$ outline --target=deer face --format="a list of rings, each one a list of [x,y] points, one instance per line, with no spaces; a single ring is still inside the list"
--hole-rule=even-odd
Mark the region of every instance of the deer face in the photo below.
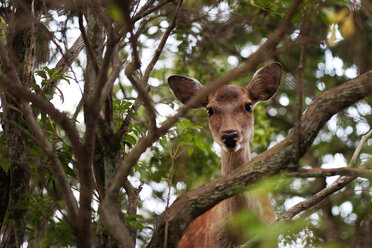
[[[248,85],[244,87],[233,85],[222,86],[208,96],[198,107],[205,107],[208,113],[209,123],[210,128],[214,141],[221,146],[222,149],[227,152],[235,152],[248,145],[253,135],[253,122],[254,124],[253,109],[258,102],[270,99],[276,92],[279,86],[282,72],[282,66],[278,63],[274,63],[263,68],[257,71]],[[194,79],[180,76],[172,76],[168,78],[168,82],[175,95],[181,102],[185,103],[204,86]]]
[[[218,144],[226,151],[235,151],[239,150],[241,146],[247,144],[253,136],[253,101],[249,98],[247,88],[233,85],[229,85],[222,87],[210,94],[206,107],[208,114],[210,128],[214,140]]]

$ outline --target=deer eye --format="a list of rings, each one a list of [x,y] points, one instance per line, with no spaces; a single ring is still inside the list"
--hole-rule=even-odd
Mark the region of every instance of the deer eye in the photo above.
[[[245,105],[245,111],[248,112],[252,112],[252,104],[249,103]]]
[[[207,108],[207,112],[209,117],[211,117],[213,114],[214,113],[212,108]]]

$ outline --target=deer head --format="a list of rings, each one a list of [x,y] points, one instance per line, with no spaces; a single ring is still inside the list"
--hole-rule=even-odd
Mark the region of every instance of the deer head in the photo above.
[[[273,63],[257,71],[254,75],[250,83],[246,86],[227,85],[219,88],[203,100],[196,108],[205,107],[208,113],[209,124],[212,135],[215,142],[220,145],[225,152],[236,152],[247,146],[249,147],[249,142],[253,136],[253,122],[254,124],[253,110],[257,103],[261,101],[265,101],[269,99],[277,92],[280,82],[282,71],[282,67],[280,63]],[[181,76],[174,75],[168,78],[168,82],[172,90],[176,96],[182,103],[186,103],[192,96],[198,93],[198,91],[205,87],[201,83],[194,79]]]

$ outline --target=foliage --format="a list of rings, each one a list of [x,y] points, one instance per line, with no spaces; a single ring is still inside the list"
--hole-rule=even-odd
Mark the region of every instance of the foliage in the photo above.
[[[145,247],[164,210],[180,195],[220,176],[219,151],[208,130],[207,112],[203,109],[192,109],[165,133],[152,133],[152,110],[158,127],[169,121],[181,106],[174,98],[166,82],[168,75],[177,74],[195,78],[205,85],[224,75],[251,56],[279,26],[294,1],[230,0],[184,1],[173,30],[170,29],[176,10],[176,1],[141,1],[108,1],[107,5],[100,1],[98,6],[77,1],[50,2],[34,1],[34,14],[25,9],[25,19],[14,19],[17,4],[12,1],[0,1],[0,33],[1,51],[1,81],[8,79],[21,82],[23,87],[38,97],[35,101],[10,94],[5,88],[1,87],[0,168],[1,201],[8,202],[14,192],[19,194],[18,204],[6,207],[7,211],[22,210],[24,223],[13,230],[23,230],[22,241],[37,247],[85,246],[79,239],[83,234],[77,225],[70,218],[73,203],[67,201],[63,186],[69,186],[79,209],[84,199],[92,221],[87,226],[97,244],[117,245],[110,226],[104,222],[102,205],[117,172],[133,155],[132,151],[141,151],[125,178],[120,179],[130,184],[121,188],[117,204],[121,209],[120,220],[127,226],[132,238],[137,239],[137,247]],[[294,128],[296,105],[296,75],[299,69],[302,46],[306,45],[306,57],[302,74],[304,112],[314,99],[326,91],[370,70],[372,66],[372,27],[371,2],[366,0],[358,1],[330,0],[326,1],[303,1],[293,18],[288,35],[281,39],[268,61],[278,61],[283,65],[284,71],[279,91],[270,101],[258,104],[254,109],[255,131],[251,146],[253,156],[262,153],[282,140]],[[243,212],[234,218],[233,225],[243,229],[244,234],[269,247],[280,246],[328,247],[359,246],[366,236],[365,231],[372,227],[372,196],[369,179],[358,178],[293,220],[270,225],[258,224],[255,214]],[[298,162],[301,167],[311,168],[342,167],[348,165],[361,138],[372,128],[372,98],[368,97],[340,112],[325,125],[304,157]],[[331,184],[332,178],[296,178],[285,176],[270,177],[253,186],[249,186],[250,193],[260,195],[270,193],[278,217],[296,203],[305,200]],[[29,189],[19,192],[6,182],[16,178],[18,167],[29,169],[30,179],[25,179]],[[355,165],[362,166],[371,156],[371,137],[361,149]],[[79,34],[84,34],[80,45],[86,49],[68,53]],[[252,77],[251,72],[230,83],[247,86]],[[0,224],[3,232],[13,220],[1,213]],[[138,143],[159,135],[143,153]],[[29,106],[41,135],[27,117],[25,106]],[[168,29],[171,33],[164,48],[158,46]],[[18,133],[22,139],[14,145],[11,138],[11,133]],[[153,69],[150,62],[157,50],[161,52]],[[25,23],[26,29],[17,32],[17,20]],[[23,154],[24,161],[19,163],[15,159],[16,154]],[[67,53],[73,58],[70,64],[63,59]],[[135,68],[136,52],[139,58],[139,66]],[[147,94],[150,104],[141,94],[141,90]],[[8,56],[14,68],[6,63]],[[147,67],[151,70],[146,81]],[[12,120],[12,112],[19,116]],[[57,161],[63,169],[59,172]]]

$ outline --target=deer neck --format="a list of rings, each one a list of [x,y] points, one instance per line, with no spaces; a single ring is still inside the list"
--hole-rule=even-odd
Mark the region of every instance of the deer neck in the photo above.
[[[236,152],[226,152],[222,150],[221,159],[222,175],[226,175],[232,171],[246,164],[250,160],[251,156],[249,144],[245,148],[241,149]],[[243,209],[247,209],[247,204],[249,200],[246,195],[242,194],[237,195],[223,201],[221,206],[223,209],[223,215],[229,216],[238,213]]]
[[[221,166],[222,174],[223,176],[240,167],[247,163],[251,158],[251,154],[249,144],[241,149],[235,152],[227,152],[222,149],[221,156]]]

